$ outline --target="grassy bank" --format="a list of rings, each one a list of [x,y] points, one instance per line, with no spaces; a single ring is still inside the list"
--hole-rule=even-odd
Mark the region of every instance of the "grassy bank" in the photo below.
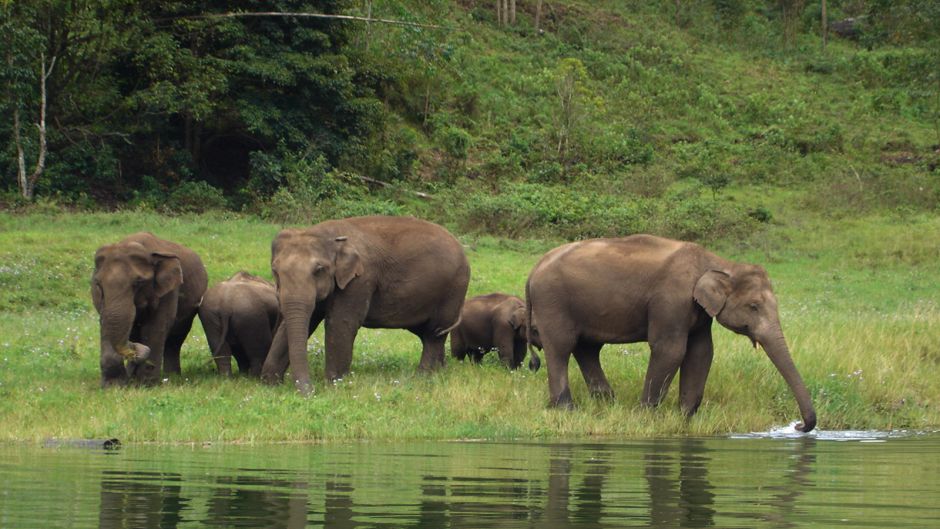
[[[572,361],[572,390],[580,408],[572,413],[547,409],[546,371],[508,373],[489,355],[481,368],[450,361],[442,372],[429,376],[415,374],[420,342],[403,330],[362,330],[357,341],[351,376],[333,386],[319,382],[313,398],[301,399],[290,386],[266,387],[247,379],[221,380],[216,374],[198,321],[182,352],[184,378],[169,380],[160,387],[102,392],[98,387],[98,327],[87,289],[95,248],[136,230],[147,229],[199,251],[214,283],[243,268],[269,277],[269,242],[280,227],[247,218],[221,215],[167,218],[150,213],[79,214],[52,211],[15,215],[0,212],[0,430],[0,441],[36,440],[48,437],[117,437],[129,441],[214,441],[243,442],[353,439],[566,437],[707,434],[761,430],[799,418],[795,401],[767,358],[745,339],[719,327],[715,330],[716,356],[701,412],[688,423],[678,414],[674,387],[665,406],[645,411],[637,404],[648,357],[647,344],[606,346],[601,358],[617,396],[613,403],[592,402]],[[779,207],[778,223],[756,236],[717,248],[725,256],[765,264],[776,286],[783,321],[797,364],[814,397],[821,429],[940,427],[940,359],[940,217],[912,215],[874,216],[831,223]],[[462,237],[473,269],[470,295],[500,290],[520,294],[530,267],[554,242]],[[310,343],[311,365],[317,380],[322,380],[322,329]]]

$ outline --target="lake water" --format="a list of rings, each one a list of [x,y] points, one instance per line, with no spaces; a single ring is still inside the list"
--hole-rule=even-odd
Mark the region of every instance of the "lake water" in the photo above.
[[[940,435],[869,432],[821,432],[809,437],[782,430],[722,438],[682,438],[633,441],[571,442],[373,442],[315,445],[127,447],[112,451],[0,444],[0,527],[182,528],[187,527],[481,528],[746,527],[940,527]]]

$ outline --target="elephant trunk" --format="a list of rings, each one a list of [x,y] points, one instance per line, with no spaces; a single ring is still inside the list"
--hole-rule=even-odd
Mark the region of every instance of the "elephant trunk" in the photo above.
[[[757,339],[766,353],[789,386],[798,403],[803,422],[795,427],[798,431],[809,432],[816,427],[816,413],[812,403],[810,395],[802,379],[793,362],[785,339],[782,332],[777,332],[765,340]]]
[[[124,360],[135,355],[136,349],[128,345],[136,311],[132,304],[128,306],[123,305],[107,307],[100,314],[100,364],[102,372],[103,383],[116,379],[122,379],[127,375],[124,364]]]
[[[292,377],[298,390],[304,395],[308,395],[312,390],[307,359],[307,341],[309,337],[309,325],[314,308],[314,304],[305,300],[290,300],[282,303],[281,308],[285,327],[287,334],[289,360]]]

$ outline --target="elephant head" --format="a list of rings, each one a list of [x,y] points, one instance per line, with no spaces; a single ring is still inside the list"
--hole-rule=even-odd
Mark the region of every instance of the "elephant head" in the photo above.
[[[140,315],[156,309],[161,298],[179,288],[183,280],[180,262],[176,255],[150,251],[138,242],[131,242],[104,246],[95,253],[95,268],[91,282],[91,296],[95,307],[100,316],[100,348],[103,386],[125,380],[127,376],[155,376],[153,365],[148,362],[151,352],[148,346],[130,341],[135,321]],[[125,373],[124,360],[128,360],[128,367]]]
[[[787,383],[795,396],[804,422],[796,428],[809,433],[816,425],[816,414],[808,391],[792,360],[780,323],[777,303],[768,275],[762,267],[751,265],[735,265],[724,269],[709,270],[699,278],[694,288],[694,297],[697,303],[723,326],[735,332],[749,337],[756,348],[759,343]]]
[[[510,312],[509,323],[513,330],[517,340],[527,341],[529,333],[527,321],[526,310],[525,304],[521,304]],[[538,371],[541,365],[540,359],[533,348],[528,348],[530,358],[528,366],[531,371]],[[523,353],[523,357],[516,360],[520,365],[525,353]]]
[[[271,265],[276,287],[279,308],[287,335],[289,355],[293,366],[305,363],[306,350],[310,322],[317,303],[326,300],[336,289],[345,290],[353,280],[364,273],[363,259],[354,244],[344,236],[326,236],[302,230],[282,230],[272,243],[272,258]]]

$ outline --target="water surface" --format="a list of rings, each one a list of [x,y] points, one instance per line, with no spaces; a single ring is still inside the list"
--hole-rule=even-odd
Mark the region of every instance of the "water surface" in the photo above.
[[[212,446],[161,447],[129,446],[116,451],[0,445],[0,527],[182,528],[187,527],[481,528],[748,527],[933,527],[940,523],[940,435],[902,435],[886,432],[821,432],[812,437],[779,431],[722,438],[688,438],[596,443],[458,442],[382,442],[318,445]]]

